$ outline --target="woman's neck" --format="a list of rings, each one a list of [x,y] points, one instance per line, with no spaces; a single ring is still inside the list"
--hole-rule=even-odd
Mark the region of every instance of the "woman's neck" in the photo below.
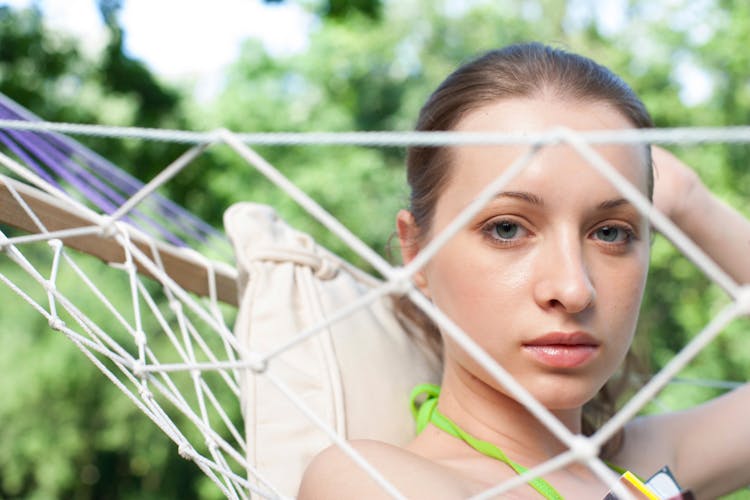
[[[568,448],[542,423],[521,404],[503,392],[497,390],[468,372],[459,366],[445,366],[439,405],[440,411],[451,419],[466,432],[478,438],[492,443],[504,450],[512,459],[545,460],[564,451]],[[581,415],[581,408],[551,411],[572,433],[580,433]]]

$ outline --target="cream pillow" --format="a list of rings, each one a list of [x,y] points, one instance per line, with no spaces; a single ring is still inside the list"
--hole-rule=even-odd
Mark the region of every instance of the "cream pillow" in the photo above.
[[[394,317],[389,298],[385,297],[333,324],[270,361],[268,371],[289,386],[319,418],[345,439],[367,438],[405,445],[414,435],[414,427],[409,409],[409,393],[415,384],[439,380],[439,362],[409,337]],[[239,272],[239,312],[234,332],[247,352],[267,353],[284,344],[301,332],[329,317],[380,283],[316,244],[310,236],[291,228],[268,206],[250,203],[239,203],[229,208],[223,217],[226,231],[233,244]],[[263,375],[243,370],[241,376],[241,402],[245,422],[248,462],[283,495],[296,496],[301,477],[311,458],[332,442]]]

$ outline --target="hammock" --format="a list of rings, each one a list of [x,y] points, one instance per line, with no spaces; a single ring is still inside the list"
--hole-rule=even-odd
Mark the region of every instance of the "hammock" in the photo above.
[[[394,319],[388,298],[392,294],[406,294],[568,446],[571,451],[479,496],[488,499],[543,473],[578,460],[586,464],[623,498],[630,497],[595,452],[651,399],[729,323],[748,310],[748,292],[736,284],[630,185],[618,183],[616,172],[587,145],[592,140],[671,142],[706,140],[706,130],[643,130],[610,138],[561,130],[521,138],[486,134],[381,134],[239,135],[225,130],[208,133],[111,128],[41,122],[7,98],[0,96],[0,162],[8,173],[0,175],[0,222],[17,229],[0,232],[0,246],[22,274],[0,274],[1,281],[76,345],[86,357],[175,443],[181,456],[194,462],[228,498],[277,498],[293,496],[307,461],[331,442],[339,446],[396,499],[402,495],[346,443],[346,439],[367,437],[402,445],[413,432],[408,411],[408,391],[414,384],[436,380],[439,364]],[[597,434],[585,440],[573,435],[455,325],[410,285],[411,275],[530,160],[540,145],[566,141],[619,188],[623,195],[651,217],[651,222],[734,299]],[[506,174],[487,187],[407,268],[392,267],[247,146],[246,142],[391,144],[512,141],[530,146]],[[223,142],[283,190],[373,266],[384,278],[371,277],[316,244],[309,236],[286,225],[269,207],[244,202],[228,209],[224,221],[232,250],[223,235],[154,191],[180,172],[212,142]],[[187,151],[145,186],[61,132],[137,137],[186,143]],[[235,255],[236,266],[206,258],[194,249],[211,247]],[[717,139],[750,142],[750,131],[725,129]],[[63,290],[62,274],[77,277],[75,289]],[[102,267],[87,256],[93,256],[109,264]]]

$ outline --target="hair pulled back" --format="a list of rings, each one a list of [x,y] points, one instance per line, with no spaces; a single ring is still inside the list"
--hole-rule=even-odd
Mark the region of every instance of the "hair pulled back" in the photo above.
[[[488,52],[460,67],[447,77],[433,93],[421,109],[415,129],[419,131],[451,131],[465,115],[482,106],[508,98],[531,98],[545,96],[573,102],[604,102],[617,110],[637,128],[649,128],[653,126],[651,118],[642,102],[627,84],[609,69],[588,58],[536,42],[513,45]],[[436,202],[450,174],[448,147],[414,147],[407,150],[407,179],[411,189],[410,210],[423,234],[429,229]],[[653,183],[649,180],[649,193]]]
[[[456,127],[460,120],[469,113],[483,106],[503,99],[544,97],[572,102],[597,102],[607,104],[627,118],[635,128],[649,128],[653,126],[652,120],[643,103],[626,83],[609,69],[586,57],[535,42],[512,45],[488,52],[464,64],[447,77],[431,95],[421,109],[415,129],[419,131],[449,131]],[[451,156],[449,147],[413,146],[407,150],[407,178],[411,191],[409,208],[422,238],[429,232],[437,201],[451,175]],[[418,334],[439,354],[442,348],[442,340],[438,329],[428,317],[405,297],[396,300],[396,312],[406,324],[416,327]],[[584,412],[584,433],[590,433],[614,412],[618,390],[609,385],[604,387]],[[649,150],[648,145],[648,195],[652,196],[653,180]]]

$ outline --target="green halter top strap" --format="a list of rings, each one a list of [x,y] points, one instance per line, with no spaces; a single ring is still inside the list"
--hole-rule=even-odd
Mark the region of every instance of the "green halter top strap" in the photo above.
[[[433,384],[420,384],[412,391],[410,399],[412,412],[416,421],[417,433],[421,433],[424,429],[430,423],[447,433],[462,440],[479,452],[489,457],[496,459],[512,468],[518,474],[524,473],[527,469],[509,458],[503,451],[493,444],[476,438],[465,432],[456,424],[437,409],[438,399],[440,392],[440,387]],[[549,500],[563,500],[563,498],[548,482],[541,478],[534,478],[528,484]],[[416,401],[422,394],[426,394],[426,400],[418,407]]]

